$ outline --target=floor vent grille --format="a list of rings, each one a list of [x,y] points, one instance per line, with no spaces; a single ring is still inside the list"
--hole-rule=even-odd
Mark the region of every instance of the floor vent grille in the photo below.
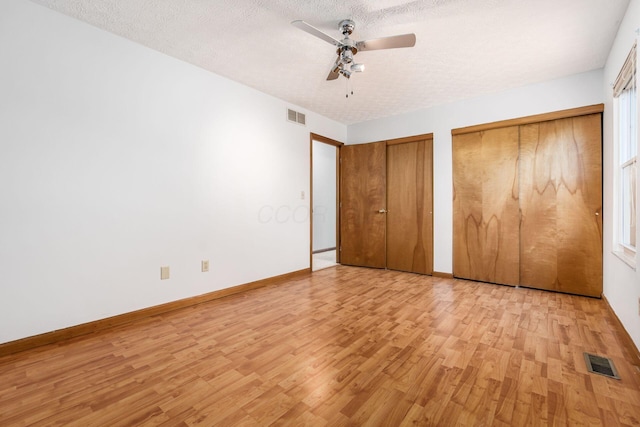
[[[606,376],[612,378],[617,379],[621,379],[618,375],[617,371],[611,359],[591,354],[585,352],[584,356],[588,371],[594,373]]]

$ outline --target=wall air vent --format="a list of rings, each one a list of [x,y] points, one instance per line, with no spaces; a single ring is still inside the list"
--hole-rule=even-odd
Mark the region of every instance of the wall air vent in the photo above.
[[[296,123],[303,125],[306,125],[306,118],[305,114],[296,111],[291,109],[287,109],[287,120],[291,122]]]

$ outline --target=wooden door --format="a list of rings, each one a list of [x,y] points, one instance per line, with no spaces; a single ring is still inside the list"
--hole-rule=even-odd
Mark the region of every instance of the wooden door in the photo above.
[[[386,145],[383,141],[377,143],[342,146],[341,151],[341,206],[340,225],[341,245],[340,260],[342,264],[368,267],[385,268],[386,264],[385,253],[385,242],[386,202],[385,198],[386,186]]]
[[[602,292],[602,203],[601,114],[582,116],[521,126],[520,200],[522,213],[520,261],[520,283],[524,286],[599,297]]]
[[[432,139],[400,143],[387,146],[387,244],[386,248],[387,268],[391,269],[424,274],[433,274],[433,230],[432,213],[433,209],[432,192]]]
[[[502,284],[517,285],[519,281],[519,217],[518,184],[518,156],[519,130],[517,126],[453,135],[453,187],[454,192],[453,207],[453,273],[456,277]]]

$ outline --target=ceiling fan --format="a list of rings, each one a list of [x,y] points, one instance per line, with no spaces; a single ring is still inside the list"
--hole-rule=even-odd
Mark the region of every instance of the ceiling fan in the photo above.
[[[337,47],[337,58],[329,73],[327,80],[335,80],[341,75],[349,79],[353,72],[360,72],[364,71],[364,64],[355,63],[354,58],[355,54],[361,51],[365,51],[398,48],[413,47],[416,41],[416,37],[413,33],[361,41],[354,41],[349,37],[355,28],[355,21],[348,19],[340,21],[338,28],[342,33],[344,37],[342,40],[338,40],[328,35],[307,23],[301,20],[292,21],[291,24],[306,32],[330,43]]]

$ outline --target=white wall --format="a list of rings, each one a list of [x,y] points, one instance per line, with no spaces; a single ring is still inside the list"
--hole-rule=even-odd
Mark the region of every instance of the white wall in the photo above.
[[[603,103],[602,84],[602,70],[597,70],[556,80],[453,103],[398,116],[348,126],[348,144],[362,143],[429,133],[434,133],[434,271],[448,273],[452,273],[452,199],[452,167],[451,130],[457,128],[596,104]]]
[[[624,62],[638,35],[636,31],[640,26],[640,2],[631,0],[626,15],[622,22],[604,70],[604,76],[605,110],[603,119],[604,133],[604,148],[603,152],[604,172],[604,203],[603,207],[604,231],[604,294],[638,348],[640,348],[640,319],[639,311],[640,285],[640,272],[626,264],[613,253],[614,230],[612,218],[614,218],[614,161],[613,98],[611,85],[615,80]],[[640,240],[640,231],[637,236]]]
[[[313,168],[313,251],[322,250],[336,247],[336,169],[337,149],[335,146],[317,141],[313,141],[313,156],[312,156]]]
[[[604,71],[596,71],[403,115],[349,126],[343,125],[23,0],[0,1],[0,313],[0,342],[5,342],[309,267],[309,243],[308,198],[301,200],[300,191],[309,192],[309,131],[352,144],[434,132],[435,271],[451,272],[452,255],[451,129],[471,125],[605,102],[604,129],[604,282],[605,294],[636,343],[640,347],[640,324],[638,320],[639,274],[611,254],[612,176],[612,103],[609,86],[628,53],[640,23],[640,3],[632,1]],[[307,113],[307,128],[285,121],[286,106]],[[159,266],[171,265],[171,280],[159,281]],[[299,213],[288,218],[274,216],[280,207]],[[199,273],[201,259],[211,260],[211,272]]]
[[[0,283],[0,343],[310,267],[309,262],[309,202],[300,198],[301,191],[309,192],[309,132],[314,132],[341,141],[347,139],[345,126],[34,4],[20,0],[0,1]],[[286,122],[286,107],[307,113],[307,127]],[[283,205],[298,215],[275,220],[274,213]],[[171,267],[171,280],[159,281],[159,269],[163,264]],[[211,261],[210,273],[200,273],[200,261],[206,259]]]

